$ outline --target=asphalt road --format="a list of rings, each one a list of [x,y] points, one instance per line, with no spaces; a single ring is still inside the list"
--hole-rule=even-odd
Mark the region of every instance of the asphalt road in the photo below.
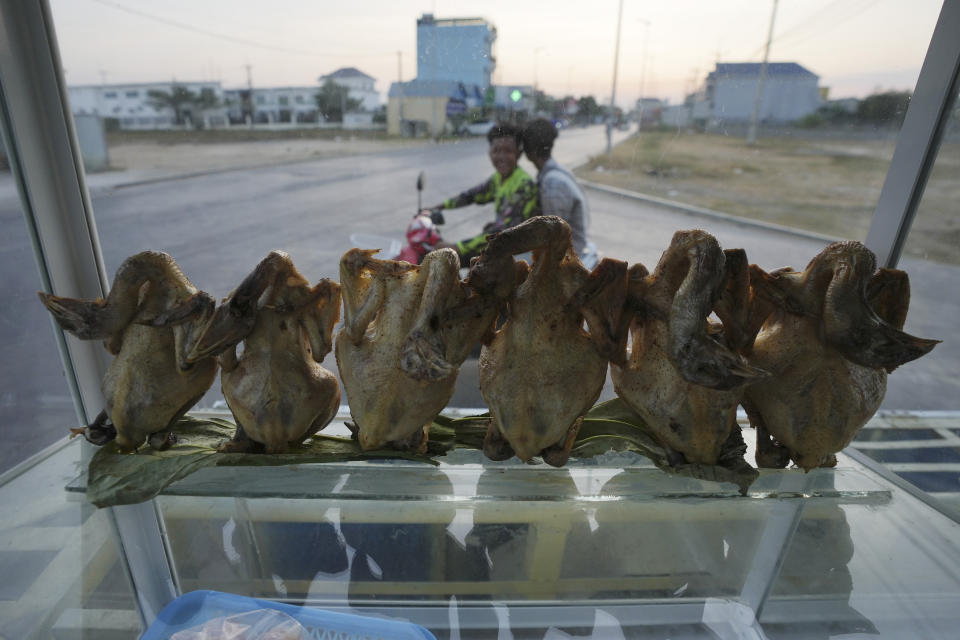
[[[427,175],[422,204],[431,205],[481,181],[491,172],[484,139],[472,139],[452,144],[429,144],[368,155],[158,180],[126,186],[122,175],[91,181],[91,196],[107,269],[111,275],[126,257],[145,249],[168,251],[196,285],[218,298],[227,295],[271,249],[287,250],[302,273],[311,280],[337,276],[337,264],[353,232],[400,238],[417,206],[416,177],[421,170]],[[0,220],[5,231],[0,242],[5,305],[0,310],[0,353],[5,364],[0,370],[0,419],[8,445],[0,454],[0,471],[61,437],[76,421],[51,333],[51,321],[34,295],[40,284],[18,201],[7,188],[0,193]],[[591,234],[604,255],[653,267],[677,229],[702,228],[714,234],[725,248],[744,247],[750,260],[768,269],[789,265],[800,268],[825,245],[824,241],[729,220],[694,215],[591,189],[588,193],[593,216]],[[956,409],[960,391],[960,354],[950,339],[960,303],[955,294],[958,268],[911,259],[902,265],[910,274],[914,292],[906,330],[919,335],[947,340],[930,354],[892,374],[884,408],[924,410]],[[601,128],[565,131],[557,143],[556,155],[563,164],[574,165],[603,150],[606,141]],[[490,206],[448,211],[444,234],[450,241],[473,235],[493,214]],[[482,407],[474,360],[464,364],[452,406]],[[201,404],[209,407],[220,398],[217,383]],[[324,364],[335,370],[332,353]],[[603,397],[613,397],[609,381]]]

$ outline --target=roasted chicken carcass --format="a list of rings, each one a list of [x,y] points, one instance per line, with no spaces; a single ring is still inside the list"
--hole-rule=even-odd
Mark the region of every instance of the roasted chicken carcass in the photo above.
[[[192,348],[189,359],[200,359],[219,354],[223,394],[238,426],[234,437],[217,449],[226,452],[265,451],[269,453],[281,453],[323,429],[336,416],[340,400],[340,388],[335,375],[320,364],[332,348],[332,330],[339,317],[340,286],[326,278],[313,287],[297,270],[286,253],[275,251],[270,253],[217,309],[211,321]],[[236,348],[242,340],[243,352],[238,357]]]
[[[214,357],[187,362],[187,350],[214,311],[214,301],[190,282],[170,255],[160,252],[146,251],[127,258],[119,267],[107,298],[91,300],[65,298],[39,292],[40,299],[63,329],[82,339],[104,339],[107,350],[115,355],[101,383],[107,405],[93,423],[78,431],[90,442],[100,445],[114,439],[122,450],[134,450],[147,440],[154,449],[165,449],[175,440],[169,428],[208,391],[216,375],[217,365]]]
[[[745,388],[767,374],[747,364],[737,351],[748,339],[748,273],[746,257],[742,250],[722,251],[715,238],[703,230],[677,231],[652,275],[640,264],[630,268],[627,313],[631,315],[632,348],[625,364],[611,364],[611,376],[618,396],[641,416],[676,463],[718,464],[722,455],[734,454],[743,442],[736,424],[736,411]],[[710,313],[716,312],[723,325],[709,322]]]
[[[428,426],[446,405],[453,393],[459,367],[495,320],[503,299],[514,286],[516,275],[502,272],[483,294],[472,293],[459,278],[459,258],[454,250],[444,249],[428,253],[420,265],[374,258],[375,250],[350,249],[340,260],[340,274],[344,306],[344,324],[337,337],[335,350],[340,374],[347,396],[356,436],[364,450],[388,446],[400,449],[425,450]]]
[[[751,265],[751,281],[757,305],[766,305],[768,313],[752,347],[745,351],[750,363],[773,374],[746,389],[743,405],[757,433],[757,465],[764,467],[784,467],[791,459],[804,470],[836,464],[835,453],[844,448],[879,407],[885,393],[887,375],[897,367],[929,352],[939,342],[907,335],[902,330],[909,304],[909,280],[903,271],[876,268],[875,254],[857,241],[831,243],[813,259],[801,273],[785,267],[768,274],[755,265]]]
[[[617,329],[626,291],[627,264],[606,258],[591,273],[582,265],[572,247],[570,227],[559,217],[538,216],[494,236],[469,273],[468,283],[482,291],[503,272],[512,273],[516,270],[514,255],[533,251],[529,274],[508,300],[507,319],[480,353],[480,389],[493,417],[484,444],[484,454],[493,459],[505,459],[515,454],[524,462],[539,454],[550,465],[561,466],[566,462],[585,413],[591,408],[602,390],[609,358],[619,352],[620,342]]]

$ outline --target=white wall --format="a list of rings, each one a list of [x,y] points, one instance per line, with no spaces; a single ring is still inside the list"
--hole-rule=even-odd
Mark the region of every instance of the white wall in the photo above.
[[[796,120],[817,110],[821,104],[816,76],[793,77],[769,76],[765,82],[760,116],[761,120],[784,122]],[[756,93],[758,78],[754,77],[741,78],[733,76],[717,78],[713,96],[713,118],[720,121],[748,121],[752,116]]]
[[[68,87],[68,98],[73,115],[97,115],[103,118],[115,118],[119,123],[121,129],[145,129],[168,128],[175,126],[175,115],[172,109],[157,109],[149,104],[149,91],[154,90],[169,92],[175,84],[199,94],[203,89],[210,89],[218,98],[222,99],[222,92],[219,83],[203,82],[191,82],[177,83],[154,83],[118,84],[113,85]],[[192,117],[196,120],[201,118],[201,113],[194,113]]]

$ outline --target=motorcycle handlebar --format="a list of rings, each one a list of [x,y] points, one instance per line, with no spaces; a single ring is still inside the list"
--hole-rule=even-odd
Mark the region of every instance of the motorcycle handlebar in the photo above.
[[[437,225],[441,225],[445,224],[445,219],[441,208],[433,208],[431,209],[423,209],[419,211],[417,215],[429,215],[433,223]]]

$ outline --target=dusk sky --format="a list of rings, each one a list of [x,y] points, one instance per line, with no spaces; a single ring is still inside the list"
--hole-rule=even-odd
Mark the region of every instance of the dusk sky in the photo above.
[[[130,82],[219,80],[224,88],[246,86],[249,64],[254,87],[314,86],[319,76],[350,65],[374,77],[383,101],[392,81],[416,76],[416,18],[431,11],[437,18],[482,17],[497,27],[495,84],[536,84],[550,95],[592,95],[602,102],[609,101],[612,88],[618,0],[531,2],[520,0],[366,0],[359,2],[204,0],[50,0],[68,85]],[[832,98],[860,97],[879,90],[913,90],[942,3],[938,0],[779,0],[769,60],[777,62],[797,62],[818,75]],[[676,0],[656,2],[623,0],[616,104],[628,107],[641,93],[679,103],[717,63],[761,61],[774,0]]]

